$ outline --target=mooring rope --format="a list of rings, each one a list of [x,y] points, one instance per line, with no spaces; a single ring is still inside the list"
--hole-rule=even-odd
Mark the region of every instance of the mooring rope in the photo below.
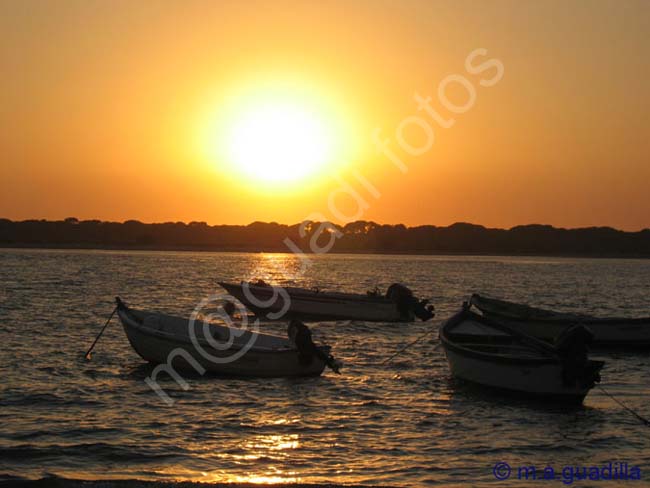
[[[597,385],[598,388],[618,404],[626,410],[632,414],[646,426],[650,426],[650,421],[642,416],[619,400],[601,386]]]
[[[400,349],[384,361],[380,363],[380,366],[383,366],[388,363],[398,355],[419,342],[426,337],[432,334],[433,330],[427,330],[426,332],[410,343]],[[435,350],[439,346],[436,346]]]

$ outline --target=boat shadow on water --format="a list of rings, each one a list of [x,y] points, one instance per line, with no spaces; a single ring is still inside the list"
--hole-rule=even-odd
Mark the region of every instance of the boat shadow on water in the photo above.
[[[561,413],[593,410],[595,409],[579,401],[567,402],[566,398],[549,396],[545,396],[541,402],[541,396],[524,394],[512,390],[497,388],[476,383],[451,376],[448,381],[451,392],[450,402],[456,401],[463,403],[479,404],[484,403],[494,407],[521,408],[544,412],[556,412]]]
[[[195,382],[219,380],[234,380],[248,383],[301,384],[327,384],[332,383],[331,377],[326,375],[263,377],[258,377],[246,375],[227,374],[211,371],[207,371],[201,373],[191,368],[175,368],[177,372],[183,380],[190,382]],[[156,376],[156,368],[161,364],[147,362],[132,365],[123,371],[120,376],[126,379],[144,381],[154,375],[161,384],[175,385],[179,386],[178,382],[166,372],[162,371]]]

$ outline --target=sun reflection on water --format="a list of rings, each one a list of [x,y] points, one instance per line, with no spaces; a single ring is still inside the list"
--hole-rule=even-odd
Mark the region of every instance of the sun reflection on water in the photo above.
[[[301,479],[294,476],[238,476],[228,482],[266,484],[291,483],[297,483]],[[287,475],[296,473],[286,472]],[[280,470],[279,473],[283,473]]]
[[[310,280],[306,280],[303,270],[304,263],[302,262],[300,257],[292,253],[261,253],[253,255],[254,263],[251,269],[254,275],[250,279],[261,279],[271,284],[286,286],[309,285]]]
[[[255,440],[249,441],[245,444],[245,449],[256,450],[283,451],[299,447],[298,434],[292,434],[290,435],[267,435],[257,436]]]
[[[256,434],[251,438],[242,441],[239,446],[240,452],[236,453],[230,452],[217,454],[219,458],[231,461],[239,465],[250,465],[251,461],[260,463],[260,469],[251,468],[247,474],[234,474],[221,470],[201,473],[200,481],[213,482],[248,483],[262,484],[295,483],[301,481],[296,471],[286,471],[273,464],[277,463],[281,465],[285,464],[287,458],[291,455],[290,451],[301,447],[301,442],[298,434],[274,434]],[[283,419],[263,419],[256,423],[257,428],[272,426],[284,426],[294,423],[295,419]]]

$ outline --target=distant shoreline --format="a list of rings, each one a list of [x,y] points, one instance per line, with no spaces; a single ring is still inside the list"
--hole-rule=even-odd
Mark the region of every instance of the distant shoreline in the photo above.
[[[73,217],[61,221],[29,220],[16,222],[0,218],[0,248],[80,249],[207,252],[262,252],[320,254],[324,253],[351,254],[419,255],[579,257],[602,258],[650,258],[650,229],[631,232],[605,227],[569,229],[537,224],[517,226],[509,229],[490,228],[468,223],[457,223],[443,227],[428,225],[409,227],[401,224],[388,225],[367,221],[358,221],[340,225],[327,222],[307,221],[291,225],[261,222],[254,222],[248,225],[209,225],[204,222],[172,222],[148,224],[132,220],[122,222],[80,221]]]
[[[89,251],[93,250],[104,251],[131,251],[154,252],[221,253],[232,253],[259,254],[263,253],[276,254],[293,254],[289,249],[261,249],[239,248],[213,248],[184,246],[176,247],[172,246],[160,247],[134,246],[125,246],[55,245],[38,245],[28,244],[24,245],[16,244],[11,245],[0,243],[0,249],[15,250]],[[500,253],[452,251],[397,251],[375,250],[333,250],[323,254],[338,255],[376,255],[399,256],[452,256],[504,257],[575,258],[598,259],[636,259],[641,260],[650,259],[650,255],[646,254],[633,255],[629,254],[571,254],[567,253],[547,254],[521,252],[517,253]],[[306,255],[312,255],[317,254],[305,250]]]

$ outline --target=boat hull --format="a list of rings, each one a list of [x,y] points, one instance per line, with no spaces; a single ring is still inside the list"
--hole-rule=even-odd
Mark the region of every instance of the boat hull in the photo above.
[[[120,310],[118,313],[127,337],[132,347],[144,360],[156,364],[168,364],[180,370],[202,373],[201,369],[217,374],[254,377],[318,376],[324,371],[325,363],[319,358],[314,356],[309,364],[302,364],[297,350],[293,348],[282,350],[262,350],[252,347],[243,351],[241,344],[229,349],[217,349],[202,341],[199,342],[200,349],[195,346],[187,336],[174,337],[140,323],[128,312]],[[321,348],[325,353],[329,353],[329,348]]]
[[[493,321],[464,307],[461,311],[444,323],[440,330],[440,340],[444,348],[451,373],[456,378],[487,387],[554,402],[581,403],[589,391],[600,378],[598,374],[604,362],[588,360],[576,370],[569,358],[563,358],[560,351],[540,339],[529,336],[502,323]]]
[[[593,345],[599,347],[650,348],[650,322],[632,323],[623,321],[615,322],[590,321],[586,320],[571,322],[514,320],[494,314],[487,313],[486,316],[503,322],[517,328],[525,333],[551,342],[568,327],[577,323],[584,325],[590,329],[594,335]]]
[[[447,358],[451,373],[455,377],[476,384],[498,390],[504,390],[514,394],[547,400],[551,402],[582,403],[591,387],[577,388],[564,387],[562,380],[562,367],[558,364],[526,365],[501,364],[490,361],[486,361],[470,357],[449,348],[445,348]]]
[[[532,307],[526,305],[473,295],[470,302],[487,317],[504,323],[517,328],[525,333],[551,342],[568,327],[578,324],[586,326],[594,334],[593,345],[603,347],[650,348],[650,317],[642,318],[601,318],[576,314],[568,314]]]
[[[219,283],[224,289],[251,311],[260,316],[272,319],[280,319],[296,318],[308,321],[348,320],[379,322],[411,322],[416,318],[413,312],[400,313],[396,303],[382,297],[372,297],[343,293],[329,293],[300,289],[249,285],[250,294],[246,292],[243,285],[237,284]]]

